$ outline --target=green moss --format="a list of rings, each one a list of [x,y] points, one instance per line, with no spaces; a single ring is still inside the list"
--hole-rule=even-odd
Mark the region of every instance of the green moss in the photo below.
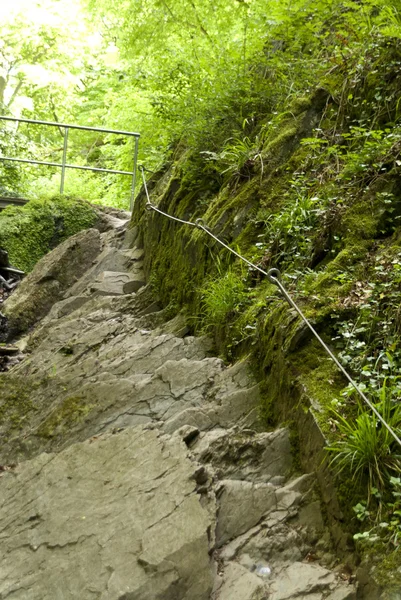
[[[25,420],[31,412],[36,409],[31,399],[32,387],[32,382],[22,378],[13,376],[9,374],[0,374],[0,427],[3,431],[3,439],[6,439],[14,430],[18,430],[22,428]]]
[[[401,552],[398,548],[389,552],[387,547],[380,547],[374,558],[376,561],[378,556],[385,554],[385,556],[375,569],[375,578],[379,584],[386,588],[387,590],[386,600],[397,600],[399,597],[399,593],[401,585]]]
[[[364,241],[359,241],[359,243],[355,243],[355,236],[352,243],[338,253],[335,257],[328,265],[327,272],[332,273],[347,269],[365,258],[368,250],[371,245],[372,241],[371,239]]]
[[[269,387],[264,380],[260,386],[260,396],[261,400],[259,410],[259,417],[262,423],[266,429],[270,429],[276,426],[277,422],[277,415],[275,409],[274,402],[274,398],[271,396]]]
[[[298,132],[296,125],[292,122],[286,124],[286,127],[282,128],[277,136],[272,140],[268,141],[264,148],[263,155],[271,158],[277,161],[277,159],[282,157],[283,153],[287,148],[293,141]]]
[[[291,104],[289,109],[291,113],[295,114],[293,115],[298,115],[310,109],[313,105],[313,101],[311,97],[304,97],[300,96],[300,97],[295,98]]]
[[[57,409],[52,411],[50,415],[41,425],[37,431],[37,435],[44,438],[52,438],[68,431],[72,424],[83,421],[85,418],[95,406],[94,404],[90,404],[84,397],[76,396],[72,396],[64,399]]]
[[[9,254],[10,263],[14,266],[27,272],[31,270],[38,260],[57,245],[70,236],[93,225],[97,219],[95,210],[86,201],[65,197],[55,197],[51,200],[39,201],[31,201],[22,207],[9,207],[0,213],[0,247],[6,250]]]
[[[289,429],[289,438],[291,447],[292,461],[292,469],[295,471],[302,471],[302,466],[300,456],[300,452],[301,444],[299,431],[298,426],[295,420],[289,420],[286,424]]]
[[[175,173],[175,190],[165,185],[158,201],[166,212],[181,217],[202,217],[214,233],[246,257],[252,256],[264,270],[276,265],[294,279],[286,283],[306,315],[310,318],[327,343],[331,343],[333,315],[358,313],[359,295],[354,293],[356,281],[362,287],[368,272],[375,283],[374,258],[380,240],[391,234],[396,220],[388,219],[386,211],[393,208],[379,196],[384,189],[395,197],[390,174],[375,176],[370,186],[360,179],[343,176],[347,168],[347,147],[331,141],[333,128],[339,126],[335,112],[332,121],[326,116],[326,132],[315,134],[313,127],[323,127],[320,117],[328,96],[323,94],[320,98],[299,98],[273,121],[264,123],[255,144],[263,140],[263,148],[248,181],[233,178],[206,201],[200,201],[199,160],[196,181],[183,162]],[[146,251],[147,270],[153,272],[154,284],[164,303],[184,306],[194,322],[199,321],[199,294],[206,280],[216,273],[216,258],[241,277],[246,288],[246,301],[209,327],[219,352],[231,361],[250,354],[254,373],[262,385],[260,413],[266,428],[283,422],[292,424],[294,439],[309,447],[305,427],[313,427],[318,448],[311,460],[303,448],[302,458],[310,468],[321,469],[324,440],[336,435],[331,409],[337,405],[346,382],[318,342],[299,318],[277,294],[277,289],[253,272],[242,272],[238,262],[202,232],[173,224],[157,216],[139,215]],[[346,493],[350,482],[338,482],[341,501],[349,524],[353,516],[352,507],[360,498]],[[308,216],[312,212],[317,215],[308,229],[297,212],[294,219],[291,210],[296,203]],[[316,136],[316,143],[300,145],[300,140]],[[395,231],[392,244],[400,243],[401,235]],[[306,244],[293,244],[293,238],[306,239]],[[346,413],[352,416],[355,406],[351,401]],[[351,152],[348,164],[355,160],[355,153]],[[275,218],[281,227],[273,228]],[[204,178],[209,176],[205,165]]]
[[[341,390],[345,387],[346,382],[331,359],[327,355],[323,350],[317,340],[313,338],[294,358],[294,364],[299,374],[299,380],[305,387],[307,394],[316,410],[316,415],[320,426],[326,436],[330,435],[330,426],[328,419],[331,409],[333,409],[340,396]]]
[[[382,215],[382,205],[378,200],[372,201],[371,194],[364,196],[359,200],[353,203],[350,208],[346,211],[342,221],[342,228],[345,234],[347,242],[353,245],[356,240],[372,240],[377,236],[379,223]]]
[[[231,195],[228,187],[224,188],[214,200],[207,209],[203,218],[208,226],[220,230],[224,229],[227,222],[231,225],[234,218],[239,219],[242,210],[244,211],[248,219],[255,210],[259,199],[259,190],[260,184],[257,178],[253,178],[242,185],[237,189],[236,193]]]

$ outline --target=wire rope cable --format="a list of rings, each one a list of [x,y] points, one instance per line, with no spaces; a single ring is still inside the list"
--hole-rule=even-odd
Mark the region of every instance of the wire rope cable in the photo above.
[[[401,439],[384,419],[377,409],[362,391],[324,341],[320,336],[281,282],[281,274],[279,270],[275,268],[270,269],[268,272],[262,269],[238,253],[212,233],[207,227],[202,219],[196,219],[195,222],[183,220],[168,214],[151,203],[148,189],[144,173],[146,169],[141,164],[138,168],[141,172],[145,192],[147,200],[146,205],[146,210],[155,212],[173,221],[186,225],[200,229],[235,256],[252,268],[266,276],[271,283],[278,287],[287,302],[297,313],[308,327],[312,333],[357,393],[399,445],[401,448]]]

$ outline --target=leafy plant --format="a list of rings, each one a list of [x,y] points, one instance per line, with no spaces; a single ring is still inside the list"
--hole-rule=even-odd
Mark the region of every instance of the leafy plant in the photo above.
[[[266,263],[278,266],[291,262],[293,267],[308,264],[313,254],[313,242],[314,232],[320,216],[324,213],[322,200],[315,196],[296,193],[280,212],[268,214],[264,221],[265,233],[260,236],[263,240],[256,243],[257,248],[264,251]]]
[[[213,161],[215,168],[221,176],[224,176],[223,180],[231,179],[234,186],[242,179],[250,179],[253,173],[256,162],[260,164],[261,174],[261,178],[263,175],[263,162],[261,150],[261,143],[258,135],[254,142],[247,135],[242,138],[236,137],[226,141],[222,151],[218,153],[205,151],[200,153],[209,161]]]
[[[381,252],[377,254],[365,281],[355,281],[353,295],[358,316],[337,322],[334,327],[337,335],[332,338],[339,352],[338,356],[345,367],[352,370],[360,379],[360,384],[371,396],[379,398],[382,387],[385,381],[386,392],[394,402],[398,401],[401,391],[400,312],[401,295],[399,286],[401,281],[401,258],[398,248],[395,254],[393,249],[389,253]],[[344,396],[354,395],[352,389],[348,387],[344,391]]]
[[[359,502],[353,509],[358,520],[369,528],[357,533],[353,536],[355,540],[364,543],[375,543],[379,541],[384,543],[388,546],[399,548],[401,537],[401,478],[397,477],[391,476],[389,480],[389,488],[390,493],[389,498],[384,507],[384,515],[382,511],[376,512],[368,510],[366,502]],[[375,495],[381,499],[379,492],[375,489]]]
[[[333,415],[339,431],[339,437],[326,450],[333,456],[331,463],[340,473],[346,471],[354,479],[360,482],[366,480],[368,484],[368,500],[375,489],[384,490],[391,477],[401,472],[401,455],[394,439],[390,432],[382,424],[376,415],[372,412],[367,412],[360,406],[355,422],[350,421],[338,411],[333,409]],[[392,403],[385,379],[380,392],[380,402],[374,405],[384,420],[398,435],[401,429],[401,405]]]

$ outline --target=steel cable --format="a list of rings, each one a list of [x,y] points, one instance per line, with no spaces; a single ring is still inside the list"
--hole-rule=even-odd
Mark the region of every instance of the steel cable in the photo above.
[[[272,268],[267,272],[262,269],[235,251],[216,236],[207,228],[202,219],[198,219],[194,222],[183,220],[162,211],[151,203],[144,173],[146,169],[142,166],[139,166],[142,176],[144,188],[147,200],[146,207],[147,211],[154,211],[171,220],[179,223],[200,229],[231,253],[251,267],[266,276],[271,283],[277,286],[288,303],[298,314],[330,357],[358,394],[371,410],[390,434],[401,447],[401,440],[388,423],[383,418],[376,408],[358,386],[314,328],[310,322],[305,316],[302,311],[290,295],[280,280],[281,274],[278,269]]]

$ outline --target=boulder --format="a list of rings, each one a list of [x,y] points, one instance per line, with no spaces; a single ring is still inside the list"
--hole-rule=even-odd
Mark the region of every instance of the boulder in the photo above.
[[[318,600],[322,598],[322,592],[327,594],[336,580],[335,575],[331,572],[317,564],[313,564],[294,562],[280,574],[280,576],[273,583],[271,587],[271,600],[291,600],[294,598],[305,598],[310,595]]]
[[[218,493],[218,516],[216,534],[216,542],[219,547],[252,528],[270,511],[276,508],[276,501],[275,488],[270,484],[254,484],[248,481],[230,480],[220,482],[222,483]]]
[[[27,330],[48,313],[54,303],[61,299],[66,289],[74,283],[89,268],[101,249],[100,233],[95,229],[89,229],[72,236],[40,260],[29,275],[25,278],[14,293],[5,302],[3,311],[8,319],[9,332],[11,336],[18,334]]]
[[[215,590],[215,600],[265,600],[267,596],[265,586],[259,577],[240,565],[235,563],[231,563],[227,567],[222,577]]]

